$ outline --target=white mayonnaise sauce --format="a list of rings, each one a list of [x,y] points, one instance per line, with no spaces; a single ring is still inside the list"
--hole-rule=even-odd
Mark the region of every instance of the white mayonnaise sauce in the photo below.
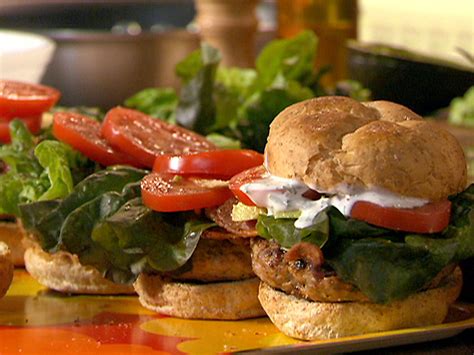
[[[346,184],[342,184],[331,191],[332,196],[326,197],[322,197],[318,200],[314,201],[304,197],[303,194],[310,188],[301,181],[290,179],[286,179],[268,174],[261,179],[254,182],[242,185],[240,189],[249,196],[252,201],[258,206],[267,208],[269,215],[273,215],[278,212],[297,211],[301,211],[301,215],[295,222],[295,227],[300,228],[304,228],[310,226],[317,215],[328,206],[333,206],[346,216],[349,216],[353,205],[358,201],[364,201],[373,203],[384,207],[407,208],[419,207],[429,202],[428,200],[424,199],[402,196],[381,188],[372,188],[368,189],[356,188],[352,188]]]

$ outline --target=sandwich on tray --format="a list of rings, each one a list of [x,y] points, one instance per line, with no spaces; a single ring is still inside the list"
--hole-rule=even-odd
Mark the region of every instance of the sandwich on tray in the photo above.
[[[292,105],[281,112],[272,122],[265,152],[265,165],[237,175],[230,180],[230,188],[241,201],[233,207],[232,217],[236,221],[255,221],[259,237],[251,239],[253,270],[260,279],[259,300],[273,323],[284,333],[292,337],[308,340],[330,338],[442,323],[461,289],[462,277],[458,262],[474,255],[474,186],[466,187],[466,162],[460,145],[450,133],[427,121],[405,107],[391,102],[380,101],[361,103],[345,97],[321,97]]]
[[[259,282],[252,270],[249,236],[256,236],[254,224],[245,222],[233,223],[230,218],[233,196],[225,180],[242,171],[263,164],[263,156],[253,151],[243,150],[219,150],[205,138],[193,132],[150,117],[137,111],[118,107],[110,110],[101,124],[77,113],[63,112],[54,114],[53,135],[103,166],[110,165],[107,169],[95,172],[74,186],[71,193],[61,199],[34,202],[20,205],[21,216],[25,228],[38,245],[26,251],[26,269],[38,280],[49,287],[64,292],[87,293],[119,293],[119,287],[131,288],[132,281],[143,305],[164,314],[187,318],[220,319],[238,319],[260,316],[264,314],[257,297]],[[131,166],[153,168],[153,173]]]

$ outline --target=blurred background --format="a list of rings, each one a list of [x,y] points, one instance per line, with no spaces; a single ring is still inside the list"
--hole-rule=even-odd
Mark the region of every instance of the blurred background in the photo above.
[[[359,43],[376,43],[416,51],[420,55],[426,55],[435,60],[448,60],[452,66],[458,65],[463,69],[473,69],[474,37],[474,2],[470,0],[432,1],[388,0],[384,1],[370,0],[226,0],[150,0],[134,1],[112,0],[0,0],[0,28],[21,30],[42,34],[56,41],[56,50],[43,78],[43,82],[60,88],[63,92],[63,103],[108,106],[114,105],[142,88],[150,86],[178,86],[174,72],[175,64],[198,46],[202,37],[222,49],[224,65],[253,66],[253,59],[266,42],[276,37],[290,37],[305,29],[313,29],[320,38],[316,67],[330,67],[322,82],[331,86],[338,80],[354,77],[371,88],[376,97],[389,95],[377,86],[387,86],[387,70],[393,72],[394,62],[381,63],[389,67],[380,73],[378,80],[366,77],[365,67],[372,64],[371,70],[381,70],[380,58],[367,58],[367,50],[380,56],[389,54],[387,48],[366,49]],[[473,80],[472,74],[466,79],[457,78],[459,89],[452,89],[448,96],[455,95]],[[347,39],[356,39],[360,42],[348,46]],[[446,104],[446,98],[433,98],[441,104]],[[239,36],[232,38],[232,25]],[[252,21],[256,15],[255,27]]]

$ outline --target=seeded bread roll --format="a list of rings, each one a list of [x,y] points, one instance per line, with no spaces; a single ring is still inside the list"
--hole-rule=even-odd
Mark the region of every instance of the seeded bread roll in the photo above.
[[[83,294],[133,294],[134,292],[132,285],[126,285],[116,284],[104,278],[97,270],[90,266],[85,266],[81,265],[77,256],[63,251],[52,254],[46,253],[37,245],[26,250],[25,255],[25,268],[37,281],[51,289],[61,292]]]
[[[11,257],[11,253],[8,247],[4,242],[0,242],[0,297],[3,297],[7,291],[10,285],[13,278],[13,265]]]
[[[448,312],[449,305],[454,302],[459,295],[462,285],[462,274],[458,266],[438,287],[414,294],[405,299],[385,305],[368,302],[313,302],[277,291],[262,281],[259,290],[259,299],[267,314],[275,325],[284,333],[289,336],[305,340],[325,339],[342,337],[368,333],[439,324],[443,322]]]
[[[467,182],[467,174],[463,150],[455,138],[448,132],[426,121],[407,108],[400,105],[384,101],[361,103],[347,97],[320,97],[292,105],[280,113],[272,122],[265,152],[267,168],[273,174],[281,177],[301,180],[319,191],[331,192],[343,184],[354,187],[370,188],[375,187],[382,188],[401,195],[428,199],[434,201],[443,199],[464,189]]]

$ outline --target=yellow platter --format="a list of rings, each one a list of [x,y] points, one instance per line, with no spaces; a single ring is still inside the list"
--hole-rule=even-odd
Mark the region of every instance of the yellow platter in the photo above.
[[[238,321],[217,321],[185,320],[158,315],[141,307],[136,297],[130,296],[66,296],[46,289],[37,283],[23,270],[16,270],[13,284],[6,297],[0,300],[0,354],[90,354],[190,354],[229,353],[243,351],[276,351],[317,350],[332,352],[339,352],[377,348],[441,339],[453,336],[468,328],[474,328],[474,304],[458,304],[453,307],[445,324],[430,327],[409,329],[329,340],[309,342],[298,341],[285,336],[277,330],[267,318]]]

